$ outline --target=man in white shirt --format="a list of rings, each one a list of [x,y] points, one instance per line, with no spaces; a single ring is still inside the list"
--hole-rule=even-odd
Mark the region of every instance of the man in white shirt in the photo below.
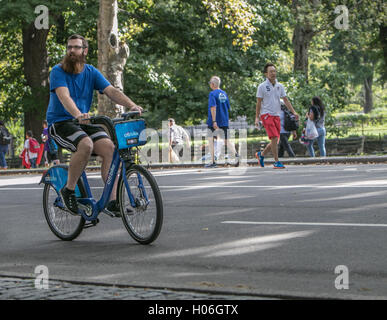
[[[295,115],[297,120],[299,117],[287,97],[284,87],[276,79],[276,67],[272,63],[267,63],[264,68],[264,73],[266,80],[258,86],[257,93],[256,116],[255,123],[258,127],[260,119],[261,120],[269,138],[270,142],[261,153],[259,150],[256,154],[256,158],[257,158],[261,167],[264,167],[264,156],[271,150],[275,161],[274,166],[275,169],[282,169],[286,167],[278,160],[278,151],[277,146],[279,142],[281,126],[280,121],[280,116],[281,106],[280,99],[282,98],[286,107]]]
[[[176,125],[175,120],[171,118],[168,121],[169,129],[170,149],[172,153],[171,158],[172,162],[177,162],[181,160],[179,158],[183,156],[184,148],[184,142],[188,150],[190,150],[190,139],[188,133],[180,126]]]

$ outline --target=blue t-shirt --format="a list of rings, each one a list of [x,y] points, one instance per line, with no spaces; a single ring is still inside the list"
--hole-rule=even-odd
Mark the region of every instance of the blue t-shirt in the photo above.
[[[50,98],[46,118],[49,126],[56,122],[72,119],[74,118],[70,113],[66,111],[55,92],[55,89],[59,87],[67,87],[73,100],[81,113],[88,113],[90,109],[93,97],[93,90],[99,90],[99,92],[103,94],[103,90],[110,85],[110,84],[100,72],[100,71],[91,65],[85,64],[82,72],[78,74],[71,74],[64,71],[59,64],[52,68],[50,75]]]
[[[210,92],[209,96],[208,105],[208,116],[207,125],[212,128],[213,122],[211,111],[211,107],[216,106],[216,120],[218,127],[228,127],[229,123],[229,112],[230,108],[229,99],[227,95],[222,89],[217,89]]]

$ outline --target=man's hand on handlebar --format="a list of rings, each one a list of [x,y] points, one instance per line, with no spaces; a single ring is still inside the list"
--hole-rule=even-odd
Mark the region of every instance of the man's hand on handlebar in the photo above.
[[[135,105],[129,110],[132,111],[136,111],[140,112],[140,116],[143,111],[143,108],[141,106]]]
[[[88,113],[84,113],[82,114],[75,118],[77,119],[80,124],[88,124],[90,123],[89,119],[90,117]]]

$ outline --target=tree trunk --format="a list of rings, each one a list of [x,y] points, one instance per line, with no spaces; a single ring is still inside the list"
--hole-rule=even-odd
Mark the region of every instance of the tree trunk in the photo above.
[[[381,65],[384,65],[384,68],[382,68],[382,78],[385,83],[387,80],[387,24],[382,24],[384,25],[380,25],[379,30],[379,38],[383,51],[384,63]]]
[[[48,79],[49,75],[48,66],[48,58],[46,42],[49,29],[36,29],[33,22],[22,29],[23,40],[23,54],[24,60],[23,64],[24,70],[24,74],[27,84],[31,89],[31,96],[28,98],[29,102],[29,106],[24,111],[24,127],[25,131],[32,130],[34,135],[39,141],[42,130],[42,120],[45,119],[49,98],[49,88]]]
[[[293,72],[301,71],[305,76],[308,82],[308,52],[311,40],[316,33],[314,29],[313,20],[313,16],[316,11],[321,5],[320,1],[316,0],[308,1],[306,4],[304,1],[296,0],[292,0],[291,6],[293,14],[295,18],[296,24],[293,33],[292,43],[293,47],[294,59]]]
[[[119,42],[118,35],[118,26],[117,13],[118,9],[117,0],[100,0],[98,27],[98,68],[111,84],[115,87],[123,91],[123,70],[129,55],[129,48],[124,42]],[[115,117],[125,111],[123,106],[117,105],[104,95],[98,95],[98,113],[104,115]]]
[[[371,75],[365,78],[364,81],[364,94],[365,98],[364,105],[363,110],[364,108],[364,113],[370,113],[373,107],[373,97],[372,90],[373,78],[373,74],[371,74]]]
[[[312,30],[298,24],[294,29],[292,42],[293,46],[294,58],[294,63],[293,70],[294,72],[301,71],[305,76],[308,81],[308,54],[309,46],[314,34]]]

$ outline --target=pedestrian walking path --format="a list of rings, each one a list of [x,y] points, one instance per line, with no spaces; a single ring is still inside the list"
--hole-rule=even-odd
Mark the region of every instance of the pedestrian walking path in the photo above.
[[[128,287],[120,287],[96,284],[80,283],[72,283],[55,280],[50,280],[47,289],[37,287],[33,278],[30,279],[0,276],[0,300],[257,300],[265,298],[256,296],[240,295],[231,295],[219,293],[202,293],[198,292],[163,289]]]
[[[349,156],[325,157],[289,158],[280,158],[280,161],[284,164],[304,165],[309,164],[318,164],[363,163],[387,163],[387,155],[369,155],[367,156]],[[205,163],[201,161],[193,161],[195,162],[177,163],[155,163],[151,164],[143,163],[144,166],[148,166],[155,169],[160,168],[179,168],[200,167],[204,167]],[[30,173],[42,173],[48,169],[46,168],[39,168],[35,169],[14,169],[0,170],[0,175]],[[240,165],[243,166],[255,166],[259,164],[256,159],[251,159],[243,160],[242,158]],[[274,159],[270,158],[265,158],[265,165],[271,165],[274,163]],[[220,166],[232,165],[232,162],[230,163],[223,161],[216,163]],[[100,170],[100,166],[88,166],[87,170]]]

